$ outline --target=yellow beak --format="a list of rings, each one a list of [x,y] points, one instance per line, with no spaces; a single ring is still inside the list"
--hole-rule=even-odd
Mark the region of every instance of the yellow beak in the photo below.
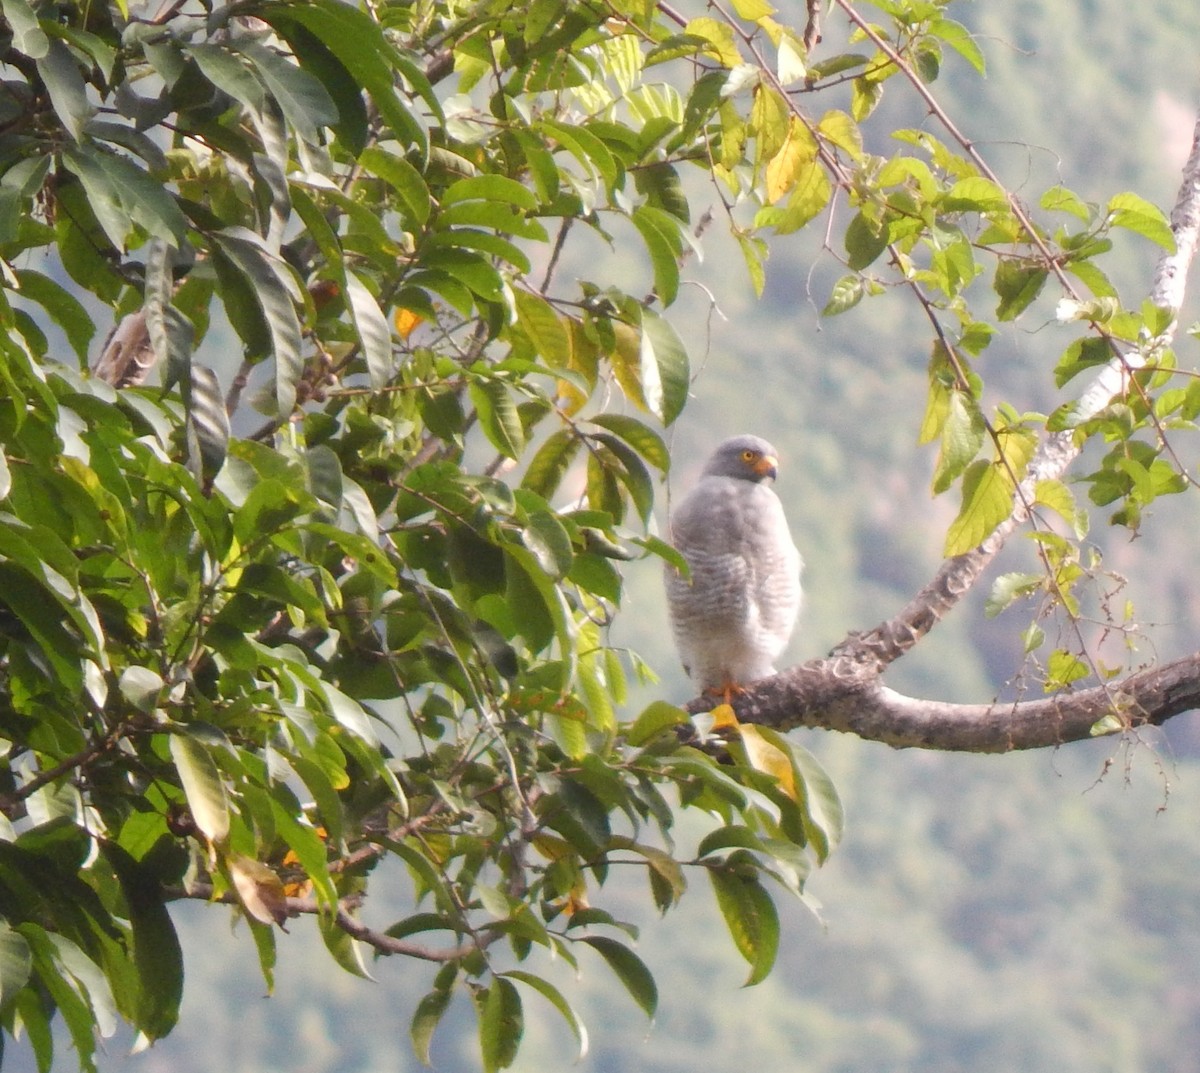
[[[754,472],[760,477],[768,477],[775,479],[777,475],[778,460],[774,457],[769,455],[763,455],[752,467]]]

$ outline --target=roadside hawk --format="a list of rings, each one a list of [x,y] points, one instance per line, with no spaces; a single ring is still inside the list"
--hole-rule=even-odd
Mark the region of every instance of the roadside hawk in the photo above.
[[[801,557],[793,542],[780,500],[768,483],[777,476],[777,454],[769,443],[755,436],[741,435],[722,442],[704,467],[699,481],[671,514],[671,540],[690,566],[690,578],[668,563],[665,577],[671,624],[685,670],[705,692],[728,698],[745,684],[775,673],[773,664],[791,636],[801,604]]]

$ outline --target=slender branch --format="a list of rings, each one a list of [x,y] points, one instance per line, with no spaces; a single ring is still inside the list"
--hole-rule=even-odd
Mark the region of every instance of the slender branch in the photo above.
[[[390,956],[394,955],[441,963],[458,960],[484,948],[489,942],[488,938],[452,947],[437,948],[393,937],[369,927],[352,915],[354,900],[342,900],[333,916],[336,926],[352,937],[369,945],[379,953]],[[163,891],[168,900],[199,900],[235,906],[242,905],[232,890],[217,894],[212,883],[196,882],[187,887],[170,887]],[[286,897],[285,902],[288,917],[329,914],[329,908],[312,898]]]
[[[892,618],[863,635],[846,639],[836,653],[881,670],[910,649],[969,591],[1012,534],[1028,519],[1039,481],[1060,477],[1081,451],[1072,429],[1048,434],[1035,453],[1017,489],[1011,516],[974,550],[944,561],[934,578]],[[1182,304],[1188,272],[1200,244],[1200,118],[1198,114],[1192,151],[1183,171],[1183,178],[1170,219],[1177,249],[1159,259],[1150,295],[1152,302],[1176,314]],[[1092,380],[1078,398],[1077,415],[1081,421],[1093,417],[1127,389],[1130,371],[1144,359],[1139,354],[1112,359]],[[1173,336],[1173,326],[1154,342],[1161,346]]]
[[[894,616],[864,635],[850,635],[826,659],[809,662],[750,686],[732,702],[739,720],[786,730],[802,726],[837,730],[900,747],[980,752],[998,752],[1054,746],[1144,725],[1159,725],[1178,714],[1200,708],[1200,653],[1087,689],[1067,691],[1035,700],[962,706],[907,697],[881,684],[882,670],[917,644],[976,582],[1010,536],[1029,517],[1037,482],[1062,475],[1081,450],[1072,432],[1050,433],[1040,444],[1016,492],[1010,517],[975,549],[944,561],[932,580]],[[1177,249],[1159,259],[1150,294],[1152,302],[1176,315],[1183,301],[1188,273],[1200,246],[1200,117],[1198,113],[1192,149],[1170,219]],[[1113,358],[1079,396],[1078,409],[1083,420],[1096,415],[1127,389],[1131,370],[1145,354]],[[1176,331],[1174,321],[1151,345],[1167,346]],[[701,697],[687,706],[691,712],[708,710],[712,701]]]
[[[1027,234],[1030,242],[1039,250],[1048,269],[1054,273],[1066,293],[1074,297],[1079,297],[1073,283],[1049,248],[1020,201],[1008,191],[973,143],[960,130],[932,93],[928,86],[885,38],[853,8],[851,0],[834,0],[852,24],[858,28],[897,68],[914,88],[930,111],[964,150],[981,174],[1005,191],[1013,213]]]
[[[16,818],[22,803],[39,790],[66,775],[84,770],[101,756],[113,749],[119,740],[127,733],[129,728],[127,722],[120,722],[108,731],[102,738],[50,768],[42,770],[23,783],[11,793],[0,795],[0,815],[5,815],[11,819]]]

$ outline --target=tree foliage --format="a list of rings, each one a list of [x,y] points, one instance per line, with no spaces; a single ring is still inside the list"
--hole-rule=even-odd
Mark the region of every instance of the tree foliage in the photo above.
[[[867,10],[836,0],[837,26],[786,26],[763,0],[687,13],[647,0],[512,3],[170,2],[146,12],[121,0],[73,5],[2,0],[5,62],[0,131],[0,443],[0,736],[0,1020],[51,1067],[53,1018],[61,1016],[84,1069],[120,1019],[153,1041],[177,1018],[184,971],[168,905],[186,897],[226,904],[245,917],[269,983],[281,928],[311,917],[338,965],[365,974],[367,954],[436,964],[411,1027],[421,1057],[456,990],[474,1000],[484,1069],[512,1064],[527,1003],[549,1003],[585,1049],[581,1016],[541,969],[548,959],[609,970],[650,1017],[659,999],[631,925],[603,907],[608,873],[637,867],[664,913],[702,876],[755,983],[771,971],[779,936],[774,893],[797,894],[841,834],[837,793],[813,757],[769,726],[690,717],[664,700],[627,713],[628,684],[651,674],[635,654],[609,645],[607,628],[622,601],[622,561],[678,557],[653,531],[656,486],[672,463],[663,432],[682,412],[693,379],[685,347],[669,318],[686,262],[710,226],[730,229],[761,292],[769,240],[840,214],[843,273],[825,311],[837,315],[885,288],[906,288],[929,316],[933,339],[921,440],[940,445],[933,490],[962,496],[944,551],[956,563],[1017,520],[1054,513],[1069,525],[1035,527],[1038,568],[996,582],[994,610],[1034,594],[1075,616],[1086,514],[1059,473],[1029,482],[1040,447],[1062,439],[1106,445],[1087,481],[1092,502],[1133,527],[1153,498],[1188,485],[1164,434],[1200,414],[1196,380],[1174,380],[1170,305],[1123,306],[1098,262],[1120,228],[1174,250],[1174,234],[1159,210],[1130,192],[1097,207],[1058,187],[1030,207],[1007,191],[928,91],[950,56],[982,73],[984,54],[943,2],[880,0]],[[990,340],[1053,286],[1061,320],[1081,327],[1056,367],[1058,386],[1119,363],[1120,397],[1040,415],[985,402],[980,362]],[[870,126],[889,79],[924,98],[946,131],[902,130],[868,152]],[[1044,655],[1049,689],[1107,671],[1066,647]],[[379,922],[366,895],[378,873],[405,890],[407,915]],[[595,252],[635,247],[646,276],[630,283],[627,261]],[[704,819],[686,840],[674,828],[682,811]]]

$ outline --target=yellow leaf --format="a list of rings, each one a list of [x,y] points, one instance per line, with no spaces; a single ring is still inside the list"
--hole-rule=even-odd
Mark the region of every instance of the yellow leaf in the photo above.
[[[783,145],[769,162],[766,169],[766,195],[769,203],[775,203],[791,189],[800,170],[814,159],[816,154],[816,144],[810,132],[798,118],[792,116]]]
[[[775,12],[775,8],[764,0],[732,0],[732,6],[739,17],[745,20],[754,21],[768,17]]]
[[[641,334],[639,330],[622,322],[614,321],[612,327],[616,345],[608,355],[611,368],[619,385],[633,404],[643,411],[647,408],[640,377],[641,361]]]
[[[706,52],[727,68],[734,68],[742,62],[741,55],[736,44],[732,27],[709,17],[702,17],[691,20],[685,27],[686,34],[702,38],[707,42]]]
[[[394,315],[394,322],[397,332],[403,340],[407,340],[418,325],[424,321],[422,317],[409,309],[399,308]]]
[[[728,703],[722,703],[714,708],[711,713],[713,720],[713,728],[714,730],[726,727],[736,727],[740,726],[734,710]]]
[[[851,117],[843,111],[833,110],[826,113],[819,122],[818,129],[821,135],[845,151],[855,160],[861,160],[863,155],[862,131]]]
[[[799,801],[791,757],[761,735],[757,727],[750,725],[742,725],[740,729],[743,744],[749,761],[752,767],[776,778],[782,790],[793,800]]]
[[[590,907],[587,896],[586,885],[580,884],[572,889],[562,908],[563,914],[569,917]]]
[[[760,83],[755,89],[750,114],[750,131],[756,139],[756,166],[768,161],[780,151],[789,134],[791,114],[787,100],[773,88]]]

